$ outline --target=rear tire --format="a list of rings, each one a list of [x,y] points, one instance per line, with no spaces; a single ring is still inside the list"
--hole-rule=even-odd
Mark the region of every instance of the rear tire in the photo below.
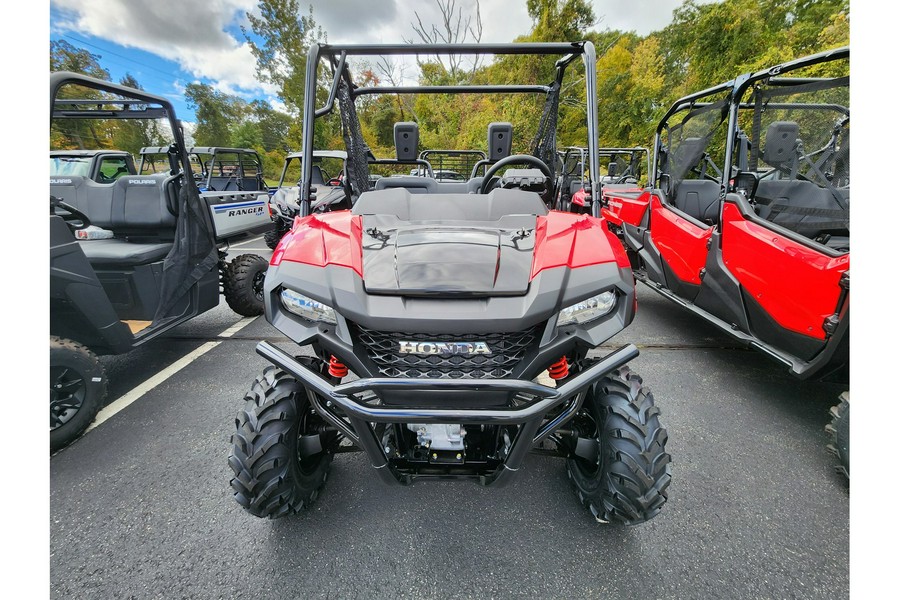
[[[58,450],[74,441],[87,429],[102,406],[107,392],[107,385],[105,371],[97,356],[86,347],[71,340],[50,335],[50,452]]]
[[[826,426],[826,432],[831,436],[831,443],[827,446],[828,450],[840,460],[840,464],[835,466],[835,469],[849,479],[849,443],[850,439],[849,412],[849,392],[845,392],[840,395],[840,403],[829,410],[832,420],[830,424]]]
[[[642,380],[626,366],[618,369],[602,379],[590,390],[582,408],[573,419],[573,426],[577,428],[581,437],[593,440],[598,444],[597,460],[593,462],[577,456],[566,459],[567,472],[583,505],[589,509],[598,522],[632,525],[648,521],[659,513],[667,498],[667,489],[671,480],[670,467],[671,457],[664,449],[669,435],[659,422],[659,410],[654,404],[652,393],[642,386]]]
[[[263,290],[265,276],[268,266],[268,261],[263,257],[253,254],[244,254],[233,259],[225,268],[223,283],[223,292],[227,303],[232,310],[241,315],[246,317],[262,315],[264,311]]]
[[[259,517],[276,518],[295,513],[314,502],[326,480],[336,445],[336,434],[322,432],[324,423],[312,411],[304,387],[288,374],[274,367],[267,367],[262,375],[258,377],[245,397],[246,404],[236,418],[236,431],[232,437],[232,448],[228,461],[235,475],[231,482],[236,501],[248,512]],[[322,451],[303,457],[299,453],[301,435],[318,433]]]
[[[277,245],[283,236],[284,232],[276,225],[275,228],[264,233],[264,237],[267,247],[273,250],[277,247]]]

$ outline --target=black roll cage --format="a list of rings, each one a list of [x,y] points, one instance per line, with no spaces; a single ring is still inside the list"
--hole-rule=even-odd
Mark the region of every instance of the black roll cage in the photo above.
[[[444,44],[420,44],[344,45],[312,44],[308,50],[304,97],[302,151],[307,157],[313,155],[315,119],[333,112],[341,77],[349,85],[351,101],[360,95],[408,93],[412,94],[513,93],[549,93],[553,85],[453,85],[431,86],[374,86],[360,87],[353,84],[347,62],[347,57],[397,55],[415,56],[428,55],[559,55],[556,65],[555,84],[560,85],[567,66],[580,56],[585,66],[585,80],[587,104],[587,132],[590,167],[591,189],[599,191],[598,125],[596,90],[596,51],[591,41],[565,43]],[[332,69],[332,80],[326,105],[316,109],[316,91],[319,63],[327,59]],[[312,166],[311,161],[303,161],[300,191],[300,216],[306,216],[310,213]],[[599,194],[593,194],[591,211],[596,218],[600,216]]]
[[[667,128],[671,117],[682,110],[709,107],[719,103],[703,100],[717,94],[727,94],[728,115],[727,132],[720,193],[722,199],[728,191],[729,176],[735,163],[734,152],[736,138],[739,132],[738,119],[740,109],[755,109],[754,105],[741,101],[746,91],[756,84],[762,82],[775,86],[783,86],[804,85],[831,81],[839,78],[779,77],[788,72],[826,62],[849,58],[850,50],[849,45],[783,63],[752,73],[743,74],[731,80],[681,98],[675,101],[660,121],[656,129],[654,141],[653,163],[651,169],[651,183],[654,188],[660,188],[660,154],[663,148],[662,134]],[[767,108],[783,108],[821,110],[833,110],[841,114],[849,115],[849,110],[845,107],[833,104],[768,103]]]
[[[262,174],[262,160],[258,152],[252,149],[240,148],[195,146],[186,149],[189,158],[195,158],[203,173],[206,174],[206,183],[209,183],[215,162],[216,154],[236,153],[242,157],[248,156],[252,157],[256,165],[257,173]],[[138,171],[142,172],[145,162],[153,163],[153,155],[167,155],[169,147],[141,147]],[[243,161],[241,159],[239,167],[240,179],[245,178]],[[204,157],[209,157],[205,161]]]
[[[166,98],[124,86],[72,72],[61,71],[50,73],[50,126],[54,119],[158,119],[163,118],[167,120],[174,139],[168,155],[172,174],[178,173],[179,167],[186,173],[191,172],[189,159],[184,140],[183,130],[180,122],[175,116],[174,106]],[[64,85],[76,85],[118,95],[120,99],[72,99],[56,98],[59,91]]]

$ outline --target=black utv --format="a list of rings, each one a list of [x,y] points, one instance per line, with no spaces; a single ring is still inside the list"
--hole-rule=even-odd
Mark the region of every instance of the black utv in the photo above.
[[[229,305],[243,316],[262,314],[262,286],[268,261],[258,255],[246,254],[227,262],[225,249],[231,238],[270,229],[264,198],[241,192],[216,192],[200,194],[191,180],[185,185],[184,173],[191,173],[180,124],[168,100],[140,91],[66,71],[50,74],[51,128],[62,119],[165,119],[174,139],[167,149],[169,169],[160,174],[119,175],[110,183],[99,183],[80,174],[55,174],[50,177],[50,448],[55,451],[78,437],[90,424],[103,404],[107,386],[106,375],[97,355],[125,353],[193,317],[218,305],[221,286]],[[75,232],[89,227],[106,235],[76,240]]]

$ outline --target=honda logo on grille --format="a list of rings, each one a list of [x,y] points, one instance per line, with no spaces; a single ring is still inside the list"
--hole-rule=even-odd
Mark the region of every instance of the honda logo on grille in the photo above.
[[[431,355],[467,355],[492,354],[492,352],[485,342],[448,342],[426,341],[405,341],[401,340],[399,343],[399,353],[404,354]]]

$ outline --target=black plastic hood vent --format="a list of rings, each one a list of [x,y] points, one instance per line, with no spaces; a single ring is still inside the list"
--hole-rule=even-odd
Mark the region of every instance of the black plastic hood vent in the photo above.
[[[536,217],[532,215],[509,215],[492,222],[461,221],[435,222],[405,222],[392,215],[364,215],[363,220],[362,247],[364,280],[367,293],[412,296],[474,296],[525,295],[528,289],[533,255]]]

